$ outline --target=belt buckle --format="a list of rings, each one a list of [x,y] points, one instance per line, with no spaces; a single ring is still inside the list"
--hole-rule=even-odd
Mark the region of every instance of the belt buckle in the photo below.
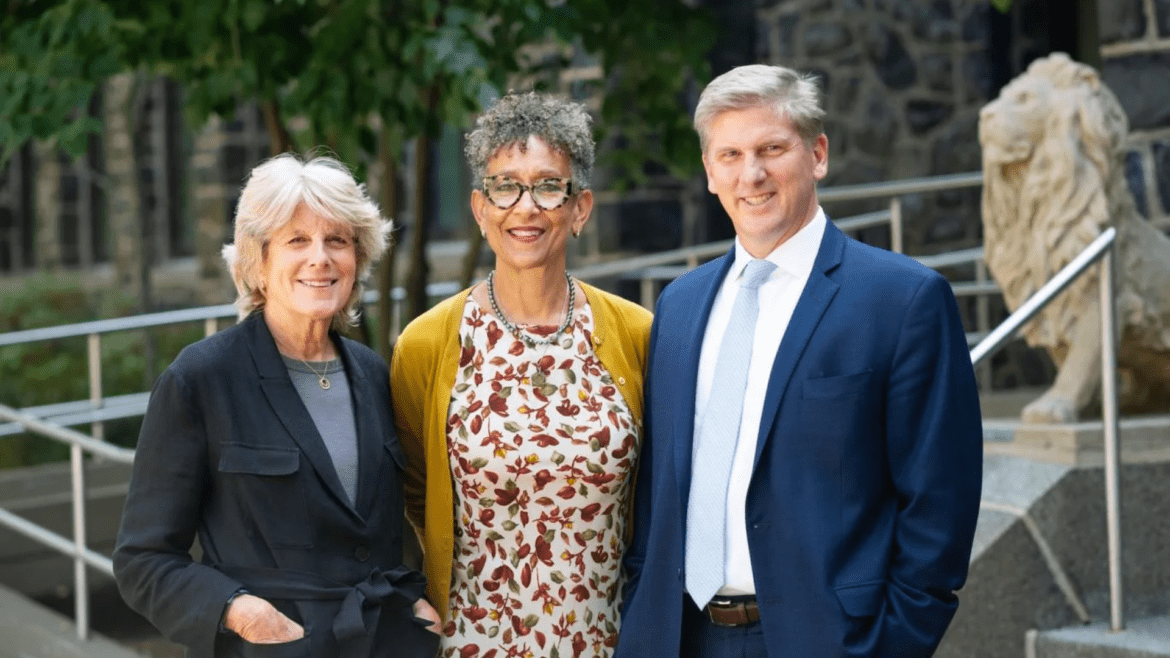
[[[714,626],[726,628],[734,628],[746,625],[748,616],[746,603],[728,600],[721,600],[712,598],[708,603],[706,612],[708,618]],[[744,623],[724,622],[717,619],[713,613],[713,609],[717,609],[732,612],[738,611],[744,619]]]

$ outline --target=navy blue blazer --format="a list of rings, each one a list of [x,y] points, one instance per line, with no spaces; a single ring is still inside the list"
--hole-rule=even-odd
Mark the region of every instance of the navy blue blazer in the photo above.
[[[331,333],[348,378],[354,411],[359,461],[356,502],[347,497],[326,447],[289,376],[261,313],[257,311],[239,324],[185,348],[155,383],[143,422],[113,560],[116,581],[126,602],[172,640],[189,647],[191,656],[297,656],[308,657],[369,656],[432,657],[438,638],[414,620],[410,605],[422,594],[424,578],[402,565],[403,501],[400,475],[404,464],[390,411],[388,370],[383,360],[366,347]],[[252,645],[218,627],[228,599],[239,587],[264,598],[306,629],[304,639],[279,645]],[[196,562],[188,552],[196,536],[203,553]]]
[[[956,592],[965,582],[981,491],[982,443],[979,403],[969,352],[951,288],[942,276],[906,257],[856,242],[829,223],[809,278],[776,355],[766,394],[745,512],[749,547],[766,645],[770,658],[854,656],[912,658],[931,656],[957,608]],[[654,319],[647,376],[644,436],[635,497],[635,536],[625,558],[628,579],[617,658],[659,658],[678,655],[684,592],[684,535],[691,470],[696,381],[701,345],[713,300],[735,257],[733,252],[681,276],[661,293]]]

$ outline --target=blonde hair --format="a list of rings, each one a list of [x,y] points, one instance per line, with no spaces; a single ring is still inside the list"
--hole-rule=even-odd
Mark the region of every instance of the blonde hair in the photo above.
[[[356,324],[359,316],[358,306],[363,288],[362,282],[369,274],[372,264],[380,258],[388,246],[392,222],[383,218],[378,207],[369,197],[364,186],[356,182],[348,168],[336,159],[325,156],[314,157],[306,161],[290,152],[266,160],[252,170],[241,193],[235,216],[234,243],[223,246],[222,254],[238,293],[235,303],[241,320],[265,306],[266,298],[262,285],[263,269],[269,239],[290,221],[298,208],[303,206],[320,216],[353,229],[357,272],[353,288],[346,304],[333,318],[332,327],[337,331]]]
[[[694,126],[699,136],[701,148],[705,153],[710,125],[720,113],[759,107],[770,107],[780,116],[791,120],[802,140],[810,147],[823,132],[824,110],[821,105],[820,92],[814,76],[779,66],[757,64],[737,67],[715,78],[703,90],[695,110]]]

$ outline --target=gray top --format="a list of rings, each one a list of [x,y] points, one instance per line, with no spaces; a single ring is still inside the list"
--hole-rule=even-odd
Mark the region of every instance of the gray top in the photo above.
[[[356,500],[356,489],[358,473],[358,456],[353,406],[348,382],[341,359],[306,363],[281,354],[291,379],[314,422],[330,455],[344,489],[352,502]],[[328,389],[322,389],[320,382],[322,372],[330,385]]]

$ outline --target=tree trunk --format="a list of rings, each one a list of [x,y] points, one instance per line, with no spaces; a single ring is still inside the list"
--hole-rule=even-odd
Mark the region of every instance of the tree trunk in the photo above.
[[[478,227],[474,222],[469,226],[468,249],[463,260],[460,278],[461,288],[466,288],[470,286],[475,274],[483,244],[485,240]]]
[[[379,334],[377,341],[377,349],[387,363],[390,362],[399,327],[394,326],[394,312],[397,303],[392,296],[396,281],[396,268],[397,242],[392,235],[389,247],[384,255],[377,272],[378,282],[379,302],[377,306]],[[388,128],[382,127],[379,154],[381,180],[380,185],[380,204],[383,214],[393,219],[397,216],[398,184],[398,164],[400,152],[391,143]]]
[[[260,100],[260,107],[263,115],[269,138],[271,157],[286,152],[297,152],[296,146],[281,116],[279,108],[275,100],[270,98]]]
[[[429,299],[426,291],[430,268],[427,256],[427,246],[429,241],[431,206],[430,184],[431,180],[431,154],[432,138],[425,134],[416,139],[414,206],[414,220],[411,233],[411,268],[408,276],[407,299],[409,320],[419,316],[429,308]]]

